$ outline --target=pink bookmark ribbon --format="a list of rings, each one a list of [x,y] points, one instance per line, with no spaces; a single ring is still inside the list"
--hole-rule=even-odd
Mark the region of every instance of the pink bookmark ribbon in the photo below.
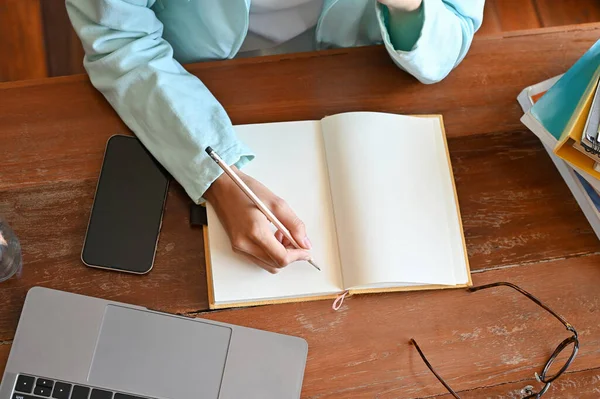
[[[332,309],[336,311],[340,309],[346,296],[349,294],[349,291],[347,290],[340,294],[339,294],[335,300],[332,305]]]

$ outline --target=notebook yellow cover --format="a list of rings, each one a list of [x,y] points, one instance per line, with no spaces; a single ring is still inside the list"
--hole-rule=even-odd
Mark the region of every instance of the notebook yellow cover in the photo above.
[[[441,115],[425,115],[416,117],[378,113],[359,112],[331,116],[319,121],[305,121],[236,126],[237,135],[255,150],[257,157],[245,170],[287,201],[305,223],[313,245],[312,255],[321,268],[321,273],[301,261],[292,264],[276,275],[271,275],[232,251],[230,242],[211,205],[207,206],[208,225],[204,230],[209,306],[213,309],[332,299],[345,292],[349,295],[357,294],[468,287],[472,284],[460,212],[443,123]]]
[[[577,148],[581,146],[580,142],[591,107],[598,82],[596,77],[586,91],[584,96],[581,100],[581,106],[576,108],[576,112],[574,113],[570,122],[561,137],[554,150],[554,152],[557,156],[588,173],[595,178],[600,179],[600,172],[595,170],[596,160],[585,154],[582,150]]]

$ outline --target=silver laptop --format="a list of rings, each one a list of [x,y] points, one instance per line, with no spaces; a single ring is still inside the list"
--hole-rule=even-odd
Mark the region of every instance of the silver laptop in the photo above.
[[[44,398],[67,399],[136,399],[140,398],[173,399],[278,399],[299,399],[307,355],[307,342],[298,338],[200,319],[193,319],[156,312],[144,308],[37,287],[30,290],[27,296],[0,389],[0,399],[21,399]]]

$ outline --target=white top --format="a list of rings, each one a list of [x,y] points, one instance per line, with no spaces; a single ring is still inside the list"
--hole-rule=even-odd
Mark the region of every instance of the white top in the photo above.
[[[323,0],[252,0],[250,8],[248,34],[240,49],[240,56],[264,55],[289,52],[309,51],[314,49],[314,32],[323,4]]]

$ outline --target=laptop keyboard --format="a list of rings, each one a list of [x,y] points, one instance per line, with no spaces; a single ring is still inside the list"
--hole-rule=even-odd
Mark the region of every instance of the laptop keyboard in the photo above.
[[[18,376],[12,399],[42,399],[46,398],[59,399],[148,399],[143,397],[135,396],[118,392],[105,390],[92,387],[75,384],[38,377],[23,375]]]

